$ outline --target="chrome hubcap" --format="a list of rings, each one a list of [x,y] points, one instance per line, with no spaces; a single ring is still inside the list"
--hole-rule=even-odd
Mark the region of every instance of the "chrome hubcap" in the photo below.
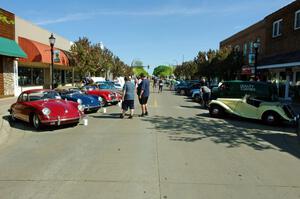
[[[219,109],[215,108],[214,108],[212,112],[214,112],[212,113],[216,115],[219,114]]]
[[[274,122],[275,121],[275,117],[273,115],[269,115],[267,118],[267,121],[270,122]]]
[[[35,115],[34,114],[33,122],[35,127],[38,127],[39,125],[39,120],[37,116]]]

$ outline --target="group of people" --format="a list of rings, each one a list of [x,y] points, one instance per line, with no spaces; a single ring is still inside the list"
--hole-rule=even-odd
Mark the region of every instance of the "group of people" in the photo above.
[[[141,74],[141,78],[137,78],[136,81],[132,81],[129,77],[124,77],[125,83],[123,89],[122,110],[121,116],[119,117],[124,118],[126,113],[128,109],[130,109],[130,113],[129,118],[131,119],[133,118],[134,110],[134,102],[135,94],[139,95],[138,96],[139,102],[141,106],[142,112],[139,116],[142,117],[146,116],[150,113],[148,113],[148,108],[147,104],[150,93],[150,82],[147,77],[143,74]]]
[[[158,80],[157,78],[153,78],[153,89],[154,93],[157,87],[158,84],[158,93],[160,93],[161,92],[162,94],[163,88],[164,83],[163,78],[161,78]]]

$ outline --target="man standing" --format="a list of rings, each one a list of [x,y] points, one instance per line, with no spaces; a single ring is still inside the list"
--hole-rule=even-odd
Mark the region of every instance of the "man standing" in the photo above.
[[[142,81],[140,86],[141,90],[139,94],[138,92],[139,97],[139,101],[141,105],[142,113],[140,116],[143,117],[148,115],[148,111],[147,102],[149,97],[150,91],[150,83],[148,79],[146,78],[144,74],[142,74],[141,77],[142,77]]]
[[[163,87],[163,81],[162,76],[159,81],[159,91],[157,91],[162,93]]]
[[[123,118],[124,118],[125,114],[129,107],[130,111],[130,114],[129,119],[131,119],[133,118],[134,108],[134,100],[135,84],[131,82],[131,80],[127,77],[124,78],[125,82],[123,89],[122,109],[122,113],[120,117]]]

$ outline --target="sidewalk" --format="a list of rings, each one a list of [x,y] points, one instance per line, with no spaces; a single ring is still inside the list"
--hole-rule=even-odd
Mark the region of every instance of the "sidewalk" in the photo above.
[[[9,136],[10,126],[9,122],[5,119],[4,118],[4,117],[9,115],[9,114],[7,110],[9,109],[10,105],[16,101],[16,97],[11,97],[9,98],[4,98],[0,99],[0,145],[6,141],[7,140]]]

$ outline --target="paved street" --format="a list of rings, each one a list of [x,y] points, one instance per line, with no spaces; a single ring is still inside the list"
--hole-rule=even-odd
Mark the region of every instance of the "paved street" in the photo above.
[[[291,128],[285,127],[268,127],[255,122],[250,122],[234,119],[219,120],[210,118],[206,110],[201,109],[199,105],[190,101],[182,96],[177,96],[166,90],[163,94],[152,93],[149,104],[150,108],[150,116],[143,118],[136,117],[132,120],[119,118],[119,106],[108,107],[106,114],[100,112],[89,116],[89,125],[49,130],[36,133],[30,126],[20,122],[12,125],[9,140],[0,146],[0,199],[81,199],[85,198],[122,199],[201,199],[234,198],[265,199],[300,198],[300,147],[296,142],[296,138]],[[139,107],[136,113],[140,113]]]

